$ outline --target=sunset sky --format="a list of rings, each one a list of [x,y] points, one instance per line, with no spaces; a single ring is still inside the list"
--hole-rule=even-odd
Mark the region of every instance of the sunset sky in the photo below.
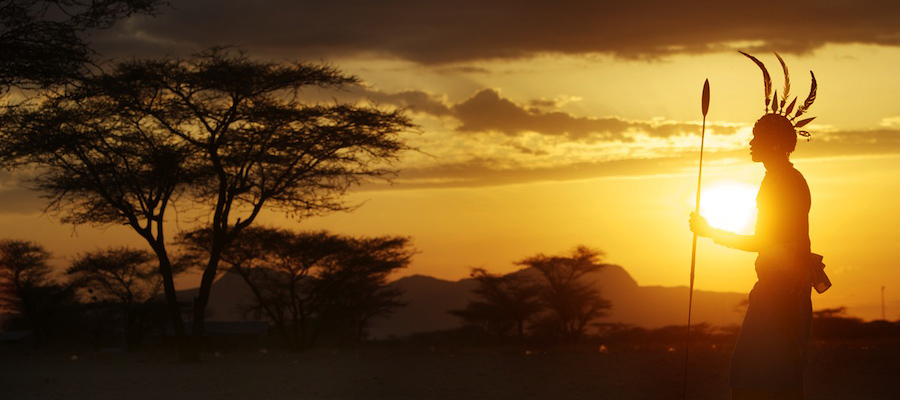
[[[402,170],[392,185],[374,184],[356,189],[347,200],[362,207],[354,211],[296,222],[280,214],[265,214],[265,223],[299,229],[325,229],[345,234],[411,236],[419,253],[404,274],[423,274],[453,280],[465,277],[473,266],[504,273],[517,269],[515,261],[537,253],[561,253],[583,243],[606,252],[606,261],[621,265],[642,285],[683,286],[689,282],[691,234],[686,225],[695,194],[700,140],[700,95],[704,79],[710,79],[712,98],[707,124],[704,189],[731,187],[744,198],[725,202],[750,204],[765,170],[750,161],[747,147],[753,122],[764,113],[761,71],[736,50],[752,53],[767,65],[780,93],[784,78],[773,50],[781,54],[789,66],[794,95],[807,96],[812,69],[819,83],[818,99],[810,110],[812,140],[801,140],[792,158],[813,192],[810,223],[813,251],[824,255],[834,288],[813,298],[815,308],[847,306],[849,313],[869,319],[881,317],[881,287],[886,286],[887,319],[900,319],[900,267],[897,263],[900,183],[900,3],[888,0],[834,1],[677,2],[667,1],[416,1],[174,0],[156,18],[138,17],[120,23],[110,31],[95,33],[91,41],[104,56],[120,58],[187,55],[213,45],[236,45],[258,59],[324,61],[365,80],[366,86],[342,93],[306,92],[312,101],[343,100],[407,108],[419,129],[404,136],[420,151],[405,153],[396,167]],[[61,225],[55,217],[43,215],[35,194],[16,187],[14,175],[0,174],[0,229],[4,236],[38,241],[65,262],[77,253],[113,244],[140,244],[137,235],[119,226],[102,230]],[[701,238],[698,250],[697,289],[748,292],[755,279],[752,254],[723,248]],[[752,233],[752,222],[740,229]]]

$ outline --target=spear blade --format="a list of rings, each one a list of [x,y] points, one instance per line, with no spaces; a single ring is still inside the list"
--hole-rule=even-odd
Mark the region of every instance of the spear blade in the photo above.
[[[708,112],[710,100],[710,91],[709,82],[706,78],[703,88],[702,95],[702,113],[704,118],[706,117]]]

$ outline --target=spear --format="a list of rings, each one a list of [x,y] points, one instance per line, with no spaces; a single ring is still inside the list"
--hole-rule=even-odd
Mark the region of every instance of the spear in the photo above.
[[[691,320],[692,300],[694,283],[697,240],[697,233],[693,233],[690,276],[689,299],[687,327],[687,340],[685,358],[683,386],[683,398],[687,399],[688,364],[691,339],[690,331],[691,325]],[[706,119],[709,107],[710,93],[709,82],[707,78],[703,86],[702,97],[702,109],[703,119],[701,133],[701,140],[700,157],[696,197],[695,208],[695,214],[699,214],[700,207],[703,154],[705,138],[705,127]]]

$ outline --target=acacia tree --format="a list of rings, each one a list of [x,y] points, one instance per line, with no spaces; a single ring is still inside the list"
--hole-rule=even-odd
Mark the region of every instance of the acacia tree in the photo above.
[[[85,97],[76,92],[51,98],[39,106],[23,106],[6,110],[0,120],[0,132],[3,140],[0,146],[0,157],[10,166],[24,170],[35,169],[30,184],[50,200],[48,211],[59,213],[63,223],[103,225],[125,224],[139,234],[150,246],[157,257],[159,273],[163,280],[169,317],[179,342],[179,349],[184,360],[191,358],[191,351],[185,339],[183,322],[175,295],[174,270],[166,245],[166,213],[171,207],[174,198],[186,191],[186,186],[201,180],[202,174],[193,166],[188,166],[191,158],[197,158],[197,152],[160,131],[144,129],[140,122],[141,117],[115,108],[114,101],[98,96]]]
[[[180,340],[183,360],[197,359],[207,303],[222,254],[241,231],[252,225],[263,208],[277,209],[299,218],[347,209],[342,196],[354,184],[393,173],[387,166],[407,147],[398,135],[413,126],[402,110],[386,110],[349,104],[311,104],[301,101],[302,89],[312,86],[337,89],[360,83],[359,79],[326,65],[253,61],[244,54],[212,49],[189,59],[137,60],[118,63],[40,104],[6,110],[0,118],[3,143],[0,154],[10,166],[32,166],[41,170],[31,184],[50,198],[67,223],[126,224],[146,240],[158,258],[172,324],[179,339],[186,336],[175,293],[172,265],[166,245],[166,213],[177,198],[191,204],[187,207],[207,217],[203,222],[210,230],[209,247],[198,294],[193,303],[192,341]]]
[[[408,265],[413,252],[409,247],[409,238],[393,237],[355,238],[331,234],[327,232],[295,232],[279,228],[251,227],[243,231],[221,257],[228,271],[239,275],[249,287],[253,295],[248,311],[260,314],[270,321],[292,351],[312,346],[325,330],[329,329],[338,336],[357,342],[363,339],[373,318],[387,314],[403,304],[397,300],[401,293],[386,283],[389,274]],[[211,230],[207,228],[185,233],[179,236],[187,258],[203,258],[209,252]]]
[[[318,314],[323,321],[321,325],[329,327],[340,338],[357,344],[367,337],[369,328],[373,319],[388,315],[398,308],[406,304],[399,300],[403,293],[399,288],[389,286],[387,281],[390,274],[408,265],[414,252],[407,237],[389,236],[357,238],[338,236],[344,242],[343,251],[332,254],[328,263],[324,263],[316,274],[314,282],[318,289],[320,301]]]
[[[92,61],[94,53],[84,34],[91,30],[110,28],[116,21],[137,13],[153,14],[161,2],[157,0],[0,0],[0,94],[13,85],[45,87],[69,82],[84,73],[84,66]]]
[[[120,316],[125,336],[127,350],[131,351],[137,348],[147,328],[148,319],[162,289],[162,277],[158,270],[155,256],[151,252],[123,247],[95,251],[79,256],[66,271],[74,286],[79,288],[92,302],[111,305],[117,309]],[[175,273],[181,272],[182,268],[175,268]]]
[[[474,268],[470,274],[478,283],[478,287],[473,290],[478,299],[470,302],[463,310],[451,310],[451,314],[458,316],[468,323],[494,333],[502,340],[510,330],[514,329],[519,343],[523,343],[526,325],[543,307],[539,298],[540,288],[535,281],[522,272],[504,275],[492,274],[481,268]]]
[[[598,271],[605,266],[601,263],[603,252],[579,245],[569,255],[551,256],[540,254],[524,259],[517,264],[535,269],[540,272],[541,288],[540,295],[543,303],[549,311],[538,324],[544,329],[570,343],[576,343],[583,334],[586,326],[593,320],[604,315],[606,310],[611,306],[609,302],[601,297],[599,292],[590,282],[583,279],[587,275]]]
[[[38,345],[43,344],[52,337],[66,313],[70,311],[75,302],[70,287],[57,282],[51,277],[52,269],[48,263],[51,254],[41,246],[32,242],[19,240],[3,239],[0,243],[0,309],[5,309],[15,317],[12,324],[33,330]]]

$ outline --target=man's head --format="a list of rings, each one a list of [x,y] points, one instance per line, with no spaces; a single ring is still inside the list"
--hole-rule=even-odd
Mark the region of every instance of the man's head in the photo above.
[[[750,143],[751,147],[751,157],[753,161],[761,162],[774,157],[785,157],[793,152],[796,146],[797,140],[797,135],[794,127],[790,120],[784,116],[779,114],[766,114],[757,121],[753,129],[753,138]]]
[[[811,122],[815,118],[808,118],[795,121],[806,112],[816,99],[818,85],[814,74],[810,71],[811,79],[810,92],[805,100],[798,103],[799,98],[795,98],[790,102],[790,81],[787,67],[783,59],[775,53],[783,69],[785,81],[784,91],[779,99],[777,89],[773,95],[771,76],[763,63],[756,58],[744,52],[739,52],[756,64],[762,70],[765,98],[766,114],[757,121],[753,129],[754,136],[751,142],[751,156],[753,160],[759,162],[786,159],[795,149],[798,135],[809,137],[809,132],[800,129]]]

